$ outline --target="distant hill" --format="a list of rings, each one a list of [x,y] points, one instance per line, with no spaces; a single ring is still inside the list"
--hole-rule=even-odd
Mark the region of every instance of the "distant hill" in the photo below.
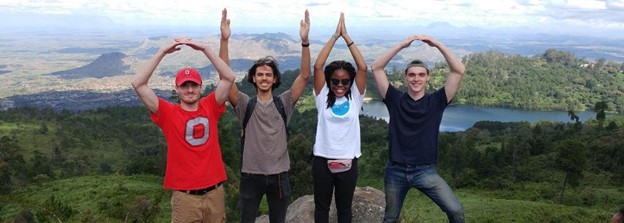
[[[6,58],[0,65],[0,80],[5,84],[0,90],[0,108],[34,105],[45,107],[76,109],[111,105],[118,98],[110,98],[108,94],[115,95],[119,92],[125,96],[116,95],[120,99],[135,96],[129,83],[131,77],[163,46],[172,41],[175,36],[161,32],[131,32],[116,39],[101,33],[53,33],[39,32],[26,35],[1,37],[0,58]],[[482,89],[483,86],[500,80],[488,78],[481,80],[483,74],[513,73],[520,77],[540,75],[532,73],[545,71],[526,71],[535,65],[544,66],[542,61],[534,61],[533,65],[522,66],[503,60],[503,67],[492,65],[473,67],[480,52],[501,52],[511,57],[524,57],[528,60],[535,60],[547,49],[553,48],[563,52],[570,52],[584,64],[596,63],[595,58],[605,58],[608,65],[613,60],[617,66],[609,65],[607,70],[586,72],[577,68],[566,70],[555,67],[551,69],[569,75],[575,81],[589,79],[577,86],[597,86],[591,91],[581,88],[582,92],[591,92],[592,98],[587,95],[564,97],[551,87],[533,90],[545,94],[541,98],[581,101],[574,108],[587,109],[598,99],[596,95],[605,95],[615,105],[622,105],[621,98],[610,88],[603,94],[596,93],[604,86],[618,86],[605,78],[616,73],[623,60],[624,45],[621,41],[606,39],[576,38],[569,36],[558,36],[543,34],[516,36],[500,34],[486,36],[476,41],[457,35],[453,37],[431,34],[444,43],[459,57],[466,60],[469,71],[457,101],[465,95],[466,103],[494,106],[503,104],[508,107],[517,107],[521,104],[538,104],[531,102],[518,102],[520,95],[525,96],[523,89],[547,82],[541,81],[531,84],[519,84],[525,82],[514,82],[510,86],[521,88],[509,98],[497,98],[501,101],[474,101],[475,97],[492,99],[497,97],[482,94],[486,92],[508,92],[501,83],[490,89]],[[298,34],[293,36],[280,32],[255,34],[232,34],[229,43],[230,66],[237,73],[239,82],[257,59],[272,55],[278,61],[281,72],[298,69],[300,65],[301,45]],[[158,66],[149,85],[156,90],[171,91],[175,72],[182,67],[193,67],[200,71],[207,84],[215,83],[217,74],[213,66],[204,55],[183,45],[180,51],[167,55]],[[423,60],[432,67],[444,60],[439,50],[420,42],[415,42],[391,59],[386,69],[400,72],[408,61],[417,58]],[[385,35],[370,35],[365,38],[353,36],[368,65],[377,57],[399,42],[401,39],[387,39]],[[208,45],[215,54],[219,50],[220,34],[207,35],[203,32],[187,35],[194,40]],[[353,62],[349,50],[343,41],[338,41],[331,52],[327,62],[339,59]],[[313,63],[329,36],[310,39],[311,59]],[[452,25],[444,23],[435,23],[426,28],[431,31],[453,29]],[[590,80],[592,76],[577,75],[579,71],[584,74],[607,72],[607,76],[599,76],[601,80]],[[466,35],[481,31],[470,27],[463,27],[455,31]],[[552,103],[537,106],[541,109],[553,109],[562,110],[565,101],[560,101],[561,106],[554,108]],[[35,36],[47,36],[37,42],[36,48],[28,40]],[[557,87],[568,86],[572,84],[569,80]],[[109,101],[100,101],[94,97],[109,98]],[[75,106],[66,103],[66,99],[74,101]],[[436,86],[441,86],[442,80],[437,80]],[[616,110],[621,111],[622,106],[618,106]]]
[[[109,53],[103,54],[91,63],[85,66],[73,69],[62,71],[55,72],[48,74],[51,75],[58,76],[62,78],[71,79],[75,79],[91,77],[98,78],[114,76],[124,74],[127,68],[131,67],[124,63],[123,59],[127,57],[124,53],[118,52]]]
[[[5,110],[9,108],[16,107],[50,108],[54,110],[64,110],[77,111],[88,110],[106,107],[117,106],[133,106],[142,105],[133,89],[107,93],[101,93],[89,91],[53,91],[27,95],[19,95],[0,100],[0,110]],[[171,94],[171,91],[159,90],[154,90],[157,95],[166,99],[170,98]]]
[[[292,43],[300,42],[288,35],[283,33],[265,33],[260,35],[250,35],[250,39],[264,46],[268,49],[281,54],[300,53],[302,49],[292,50]]]
[[[253,64],[255,60],[268,56],[273,56],[278,62],[281,71],[292,70],[300,68],[300,61],[301,49],[299,41],[284,33],[266,33],[262,34],[256,34],[234,35],[231,40],[230,55],[231,60],[230,65],[233,70],[240,73],[245,73]],[[60,71],[49,74],[68,79],[75,79],[91,77],[98,78],[134,73],[135,71],[131,69],[131,64],[127,64],[124,59],[130,57],[137,60],[147,60],[153,56],[164,42],[171,41],[172,37],[166,36],[156,36],[154,37],[149,37],[127,51],[127,53],[116,52],[103,54],[91,63],[84,66],[68,70]],[[166,58],[167,62],[174,64],[196,63],[198,59],[205,61],[207,59],[201,56],[197,56],[191,51],[180,51],[180,52]],[[59,53],[92,53],[104,51],[112,48],[90,48],[72,47],[58,50]],[[207,66],[201,67],[189,66],[197,68],[204,78],[211,78],[216,72],[214,65],[210,64]],[[175,70],[166,70],[159,74],[171,77],[175,76]],[[212,37],[208,37],[209,44],[218,41]],[[219,49],[212,46],[214,51]],[[203,42],[206,40],[198,40]]]
[[[4,70],[8,67],[5,65],[0,65],[0,75],[11,72],[12,71],[6,70]]]
[[[110,52],[118,51],[118,49],[114,48],[93,48],[75,47],[67,47],[69,48],[64,48],[56,51],[57,53],[74,54],[82,53],[89,54],[104,54]]]

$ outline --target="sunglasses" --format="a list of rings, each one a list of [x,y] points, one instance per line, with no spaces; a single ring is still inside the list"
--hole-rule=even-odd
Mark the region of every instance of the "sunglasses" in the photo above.
[[[256,61],[255,62],[256,65],[267,65],[274,64],[276,63],[275,59],[274,59],[271,57],[265,57],[267,58],[262,58]]]
[[[335,79],[331,79],[331,81],[332,85],[337,86],[341,83],[344,86],[346,86],[350,84],[351,80],[349,79],[341,79],[343,80]]]

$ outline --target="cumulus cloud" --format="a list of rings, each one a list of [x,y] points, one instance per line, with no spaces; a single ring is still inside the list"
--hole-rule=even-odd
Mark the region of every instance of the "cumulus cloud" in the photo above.
[[[606,0],[606,4],[607,8],[617,10],[624,10],[624,0]]]
[[[351,27],[376,26],[412,26],[443,22],[460,27],[470,26],[491,28],[529,26],[534,27],[547,26],[558,27],[567,26],[582,27],[588,29],[595,27],[615,29],[614,32],[624,33],[624,0],[442,0],[407,1],[403,0],[321,0],[299,1],[277,0],[221,1],[178,0],[174,1],[154,0],[108,0],[104,1],[88,0],[13,0],[0,3],[0,10],[7,12],[20,12],[67,15],[78,14],[90,14],[107,17],[116,23],[132,25],[156,24],[177,26],[181,25],[204,26],[218,24],[221,9],[228,8],[234,26],[265,27],[297,27],[305,8],[310,10],[313,27],[334,27],[340,12],[344,12]]]

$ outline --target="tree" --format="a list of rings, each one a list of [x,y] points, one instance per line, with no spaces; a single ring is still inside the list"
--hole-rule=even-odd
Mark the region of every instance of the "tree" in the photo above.
[[[596,102],[596,103],[594,107],[594,111],[597,112],[596,117],[597,122],[598,120],[599,126],[600,127],[602,127],[606,118],[605,110],[609,109],[608,108],[607,103],[603,101]]]
[[[311,176],[312,170],[310,159],[310,153],[313,146],[312,142],[302,133],[292,136],[288,143],[289,152],[291,157],[291,169],[289,172],[289,179],[292,185],[292,198],[294,199],[307,194],[313,194],[313,188],[308,185],[313,185]]]
[[[30,160],[32,164],[32,166],[30,174],[31,177],[37,176],[43,174],[49,177],[53,177],[52,166],[47,156],[38,150],[34,150],[36,151],[33,151],[33,156]]]
[[[563,203],[564,192],[567,185],[574,186],[578,186],[580,182],[583,177],[583,171],[587,165],[586,152],[585,146],[580,142],[576,140],[566,140],[558,143],[556,147],[557,154],[556,159],[556,164],[558,169],[564,172],[565,176],[562,185],[560,196],[560,203]]]
[[[49,129],[46,123],[44,122],[43,121],[40,125],[38,132],[41,134],[47,134],[49,131]]]
[[[568,115],[570,118],[570,119],[575,121],[575,122],[574,126],[576,131],[580,130],[581,126],[581,122],[579,121],[579,117],[576,115],[574,111],[570,109],[569,111],[568,109]]]
[[[575,57],[573,53],[567,52],[559,51],[555,49],[547,49],[543,55],[542,56],[547,62],[548,63],[556,63],[560,64],[565,67],[569,67],[575,65]]]
[[[179,103],[179,97],[176,91],[175,90],[171,90],[171,96],[168,98],[172,101],[176,101],[174,102]]]
[[[606,62],[606,59],[605,58],[601,58],[597,60],[595,67],[596,70],[599,70],[603,68]]]
[[[607,130],[613,131],[617,129],[618,128],[617,123],[614,122],[616,121],[611,121],[607,127]]]
[[[16,137],[2,136],[0,139],[0,194],[10,193],[14,186],[18,184],[19,180],[25,180],[27,174],[26,174],[24,170],[27,170],[25,162],[22,155],[19,153],[22,149]]]

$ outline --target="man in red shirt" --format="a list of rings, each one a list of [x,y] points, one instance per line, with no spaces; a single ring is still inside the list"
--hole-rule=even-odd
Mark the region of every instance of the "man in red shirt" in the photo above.
[[[142,102],[149,108],[152,121],[160,127],[167,143],[167,162],[164,183],[164,188],[173,190],[171,201],[172,207],[172,222],[225,222],[224,191],[222,183],[227,179],[219,145],[217,123],[225,109],[225,103],[231,86],[235,79],[235,75],[231,68],[226,64],[205,45],[197,43],[185,38],[179,38],[161,48],[132,79],[131,83]],[[217,85],[216,90],[205,97],[201,98],[202,84],[202,78],[197,70],[190,68],[183,68],[176,73],[175,89],[181,103],[175,104],[158,97],[148,85],[148,81],[156,68],[165,55],[178,51],[182,45],[186,45],[205,54],[221,75],[221,79]]]

